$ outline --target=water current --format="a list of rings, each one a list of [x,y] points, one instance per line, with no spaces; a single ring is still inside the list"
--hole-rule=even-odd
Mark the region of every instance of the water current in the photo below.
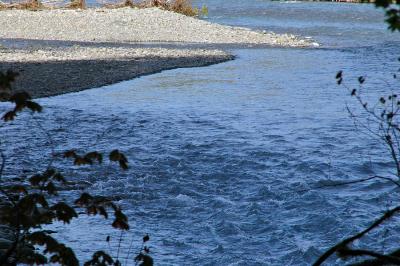
[[[334,76],[338,70],[344,70],[347,83],[356,85],[358,75],[367,75],[366,92],[372,100],[385,93],[386,81],[398,90],[398,84],[391,82],[391,75],[399,68],[400,34],[387,32],[382,12],[369,5],[326,3],[213,0],[198,0],[194,4],[209,6],[209,21],[312,38],[321,47],[306,49],[280,48],[234,48],[229,51],[238,57],[232,61],[207,67],[171,70],[105,87],[39,100],[45,108],[44,114],[28,120],[19,119],[1,132],[6,136],[10,154],[17,158],[26,152],[30,156],[22,162],[15,160],[9,164],[41,167],[39,154],[50,154],[48,139],[35,124],[39,122],[53,134],[57,149],[76,148],[107,151],[119,147],[130,159],[130,169],[122,173],[112,166],[105,165],[96,170],[74,168],[65,174],[89,183],[82,186],[92,193],[114,196],[125,209],[131,221],[132,229],[129,237],[124,235],[124,245],[128,245],[133,234],[136,249],[144,232],[151,235],[152,254],[158,265],[309,265],[323,251],[344,237],[358,231],[397,201],[396,190],[389,182],[374,181],[343,187],[316,189],[309,188],[339,181],[364,178],[374,174],[387,174],[394,169],[386,149],[371,137],[359,132],[346,110],[346,104],[356,107],[344,88],[336,86]],[[55,224],[60,237],[66,238],[82,258],[98,247],[108,249],[104,241],[108,233],[113,235],[112,252],[116,252],[118,232],[109,231],[102,219],[77,220],[68,228]],[[400,237],[386,234],[366,238],[360,245],[374,244],[379,250],[399,242]],[[78,194],[78,190],[72,189],[62,194],[69,199]],[[329,263],[340,265],[344,263],[334,259]]]

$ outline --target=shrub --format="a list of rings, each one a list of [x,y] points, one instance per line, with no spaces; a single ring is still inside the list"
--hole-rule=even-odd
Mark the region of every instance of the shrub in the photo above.
[[[73,9],[85,9],[86,7],[86,1],[84,0],[73,0],[65,7]]]
[[[38,0],[28,0],[30,1],[19,3],[12,3],[8,4],[4,3],[0,3],[0,9],[19,9],[34,10],[38,10],[44,8],[44,5]]]
[[[193,9],[192,3],[188,0],[175,0],[169,5],[168,10],[179,13],[189,16],[197,16],[198,14],[194,8]]]
[[[205,13],[206,12],[208,13],[207,7],[203,6],[200,13],[198,8],[194,8],[190,0],[169,0],[171,1],[165,0],[147,0],[135,6],[138,7],[146,7],[144,8],[153,7],[157,7],[161,8],[165,10],[171,11],[189,16],[198,16]]]

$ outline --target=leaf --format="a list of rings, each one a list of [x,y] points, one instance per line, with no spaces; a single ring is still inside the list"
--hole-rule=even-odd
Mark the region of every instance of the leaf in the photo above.
[[[61,258],[57,255],[52,255],[50,258],[50,262],[53,263],[55,263],[59,261],[60,259]]]
[[[135,257],[135,261],[137,262],[141,262],[140,266],[153,266],[154,263],[152,258],[148,255],[141,253]]]
[[[66,183],[66,181],[64,177],[61,173],[57,172],[53,177],[54,180],[62,183]]]
[[[15,81],[15,76],[16,78],[19,74],[10,70],[8,70],[5,74],[2,72],[0,72],[0,89],[3,90],[10,89],[11,87],[11,83]]]
[[[76,158],[75,156],[74,165],[76,165],[78,166],[92,164],[92,161],[90,159],[82,157],[77,156]]]
[[[32,253],[28,255],[29,254],[24,255],[23,259],[23,263],[34,265],[44,265],[48,263],[48,259],[43,255],[35,252],[32,252]]]
[[[113,223],[112,224],[113,227],[119,229],[123,230],[127,230],[129,229],[128,220],[125,214],[119,209],[117,209],[114,213],[115,219]]]
[[[41,112],[42,110],[42,106],[35,102],[31,101],[27,101],[26,103],[26,107],[32,111],[35,112]]]
[[[124,170],[127,170],[128,168],[128,161],[124,154],[120,153],[119,150],[114,150],[110,153],[109,157],[110,161],[114,161],[119,163],[120,167]]]
[[[77,156],[75,150],[68,150],[70,151],[66,151],[64,154],[64,158],[75,158]]]
[[[358,77],[358,81],[361,85],[362,84],[365,82],[365,78],[363,76],[359,76],[361,77]]]
[[[57,195],[57,190],[53,182],[50,181],[45,187],[45,190],[51,195]]]
[[[144,243],[150,240],[150,238],[148,234],[147,234],[143,237],[143,241]]]
[[[342,77],[343,71],[339,71],[338,73],[337,71],[336,78],[337,79],[341,79]]]
[[[124,230],[129,230],[129,226],[126,222],[119,220],[114,220],[114,222],[112,224],[113,227],[117,229]]]
[[[89,159],[90,160],[97,160],[99,164],[101,164],[103,160],[103,158],[102,154],[101,154],[97,152],[89,152],[91,153],[87,153],[85,156],[85,158]]]
[[[16,184],[18,185],[13,185],[9,187],[6,188],[7,190],[11,192],[22,193],[26,195],[28,194],[26,187],[23,185],[22,185]]]
[[[153,260],[149,255],[145,255],[145,253],[142,258],[142,262],[140,266],[153,266],[154,264]]]
[[[120,154],[119,150],[113,150],[109,155],[110,162],[111,161],[119,161],[120,159]]]
[[[98,212],[96,206],[92,205],[90,206],[89,206],[86,208],[88,216],[89,215],[97,215]]]
[[[50,169],[46,170],[43,174],[44,180],[46,181],[50,179],[56,172],[54,169]]]
[[[70,223],[70,222],[73,218],[77,218],[78,216],[74,209],[64,202],[58,202],[58,203],[51,207],[51,209],[55,211],[56,215],[56,217],[59,221],[63,221],[65,223]]]
[[[128,166],[126,162],[122,160],[120,160],[119,163],[120,167],[124,170],[127,170],[128,168]]]
[[[40,183],[41,181],[42,183],[43,179],[42,175],[38,174],[36,174],[29,178],[29,182],[30,182],[32,186],[38,186]]]
[[[108,214],[104,207],[102,206],[100,206],[96,209],[98,209],[98,213],[103,216],[106,218],[104,219],[108,219]]]
[[[389,1],[387,0],[377,0],[375,1],[375,5],[376,7],[380,7],[387,8],[389,5]]]
[[[92,259],[91,260],[84,263],[84,266],[109,266],[113,265],[114,261],[111,256],[106,253],[103,251],[97,251],[92,255]]]
[[[14,94],[10,97],[10,101],[16,103],[17,105],[20,104],[24,104],[26,101],[31,99],[31,97],[27,92],[23,91],[22,92],[18,92]]]
[[[6,113],[2,118],[5,122],[11,121],[15,119],[16,113],[15,111],[10,111]]]
[[[89,204],[93,199],[93,198],[90,194],[86,193],[82,193],[80,197],[81,198],[78,198],[75,202],[75,204],[82,207],[85,206],[89,205]]]
[[[26,240],[30,242],[31,244],[36,245],[45,246],[44,253],[52,253],[57,256],[51,257],[53,263],[58,263],[63,265],[74,266],[79,266],[79,263],[72,249],[67,247],[63,244],[61,244],[55,239],[43,231],[38,231],[31,233],[26,236]]]

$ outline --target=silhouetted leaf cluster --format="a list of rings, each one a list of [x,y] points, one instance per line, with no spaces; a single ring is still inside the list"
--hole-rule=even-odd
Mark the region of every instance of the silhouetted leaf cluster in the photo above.
[[[150,253],[150,249],[146,244],[150,239],[149,235],[145,235],[143,238],[143,245],[142,249],[139,254],[135,257],[135,261],[139,263],[140,266],[153,266],[153,262],[154,264],[152,257],[148,254]]]
[[[85,266],[117,266],[121,265],[117,262],[114,262],[114,259],[104,251],[98,251],[94,253],[91,260],[87,261],[84,265]]]
[[[79,155],[75,150],[70,150],[64,153],[64,158],[73,158],[74,160],[74,164],[78,166],[81,165],[91,165],[95,163],[93,162],[96,162],[100,164],[103,162],[103,154],[100,153],[96,151],[90,152],[83,155]],[[113,151],[109,153],[109,160],[113,162],[118,162],[120,167],[124,170],[128,170],[128,161],[125,155],[118,150],[113,150]]]
[[[123,154],[118,150],[113,150],[109,155],[110,162],[111,161],[119,162],[120,167],[125,170],[128,169],[128,161],[124,154]]]
[[[41,246],[45,248],[43,252],[45,254],[52,254],[50,257],[49,262],[54,263],[58,263],[62,265],[75,266],[79,266],[79,262],[76,257],[72,249],[60,243],[55,239],[45,232],[43,231],[36,231],[26,236],[26,240],[30,242],[31,244],[35,244]]]
[[[394,1],[390,0],[375,0],[375,7],[379,7],[384,9],[386,13],[386,20],[384,20],[388,23],[390,31],[400,31],[400,1],[398,0]]]
[[[15,119],[17,113],[22,111],[26,108],[34,112],[41,112],[42,108],[39,104],[33,101],[31,97],[28,93],[23,91],[21,92],[12,93],[11,86],[12,83],[18,75],[16,72],[10,71],[5,72],[7,73],[0,72],[0,101],[8,101],[14,103],[14,108],[3,115],[2,119],[7,122]]]
[[[81,194],[72,204],[59,198],[58,193],[68,182],[62,173],[49,165],[45,171],[30,176],[4,179],[2,177],[6,161],[4,153],[0,150],[0,156],[2,160],[0,166],[0,225],[7,226],[13,233],[15,237],[10,246],[4,253],[0,252],[0,265],[10,265],[21,263],[36,265],[50,263],[56,263],[61,265],[78,266],[79,262],[72,249],[68,247],[51,236],[52,232],[41,229],[44,225],[59,221],[68,224],[80,214],[78,210],[85,209],[87,215],[101,215],[107,220],[112,212],[113,219],[111,226],[124,231],[129,229],[128,219],[120,207],[107,197],[90,195],[86,192]],[[0,72],[0,94],[3,100],[9,101],[15,104],[14,108],[3,116],[3,121],[9,121],[15,119],[16,114],[26,108],[34,112],[42,112],[42,107],[33,101],[28,93],[22,92],[12,94],[11,85],[17,74],[9,70],[6,74]],[[96,151],[80,154],[74,150],[70,150],[63,153],[64,157],[72,159],[75,166],[101,164],[105,155]],[[121,265],[119,260],[112,257],[103,251],[98,251],[93,254],[92,259],[83,265],[110,265],[117,266]],[[123,170],[128,169],[128,161],[125,155],[118,150],[113,150],[108,155],[109,161],[118,163]],[[139,253],[144,256],[142,261],[149,261],[148,254],[149,250],[147,247]],[[35,250],[34,246],[43,246],[41,250]]]
[[[108,209],[112,210],[114,214],[114,220],[112,224],[113,227],[118,229],[125,230],[129,230],[128,220],[125,214],[123,214],[122,210],[110,200],[106,197],[98,196],[94,197],[87,193],[83,193],[75,202],[76,205],[86,209],[88,215],[102,215],[106,220],[109,216],[108,213]]]

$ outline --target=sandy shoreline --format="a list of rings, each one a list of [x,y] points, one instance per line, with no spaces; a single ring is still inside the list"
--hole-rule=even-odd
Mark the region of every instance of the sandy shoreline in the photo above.
[[[166,11],[153,8],[147,9],[133,9],[124,8],[120,9],[58,10],[45,10],[36,12],[20,10],[10,10],[0,11],[0,40],[6,40],[0,48],[0,71],[11,69],[21,72],[16,84],[16,89],[29,91],[34,98],[57,95],[105,85],[172,68],[204,66],[230,60],[234,57],[225,52],[213,49],[197,49],[190,46],[194,44],[217,44],[221,46],[236,44],[247,44],[292,47],[306,47],[312,44],[294,36],[252,31],[248,29],[224,26]],[[173,43],[180,44],[179,47],[169,48],[160,46],[147,47],[145,43],[169,44]],[[58,46],[49,44],[64,41],[70,44]],[[23,46],[17,46],[18,40],[26,40]],[[133,44],[137,46],[128,47]]]

